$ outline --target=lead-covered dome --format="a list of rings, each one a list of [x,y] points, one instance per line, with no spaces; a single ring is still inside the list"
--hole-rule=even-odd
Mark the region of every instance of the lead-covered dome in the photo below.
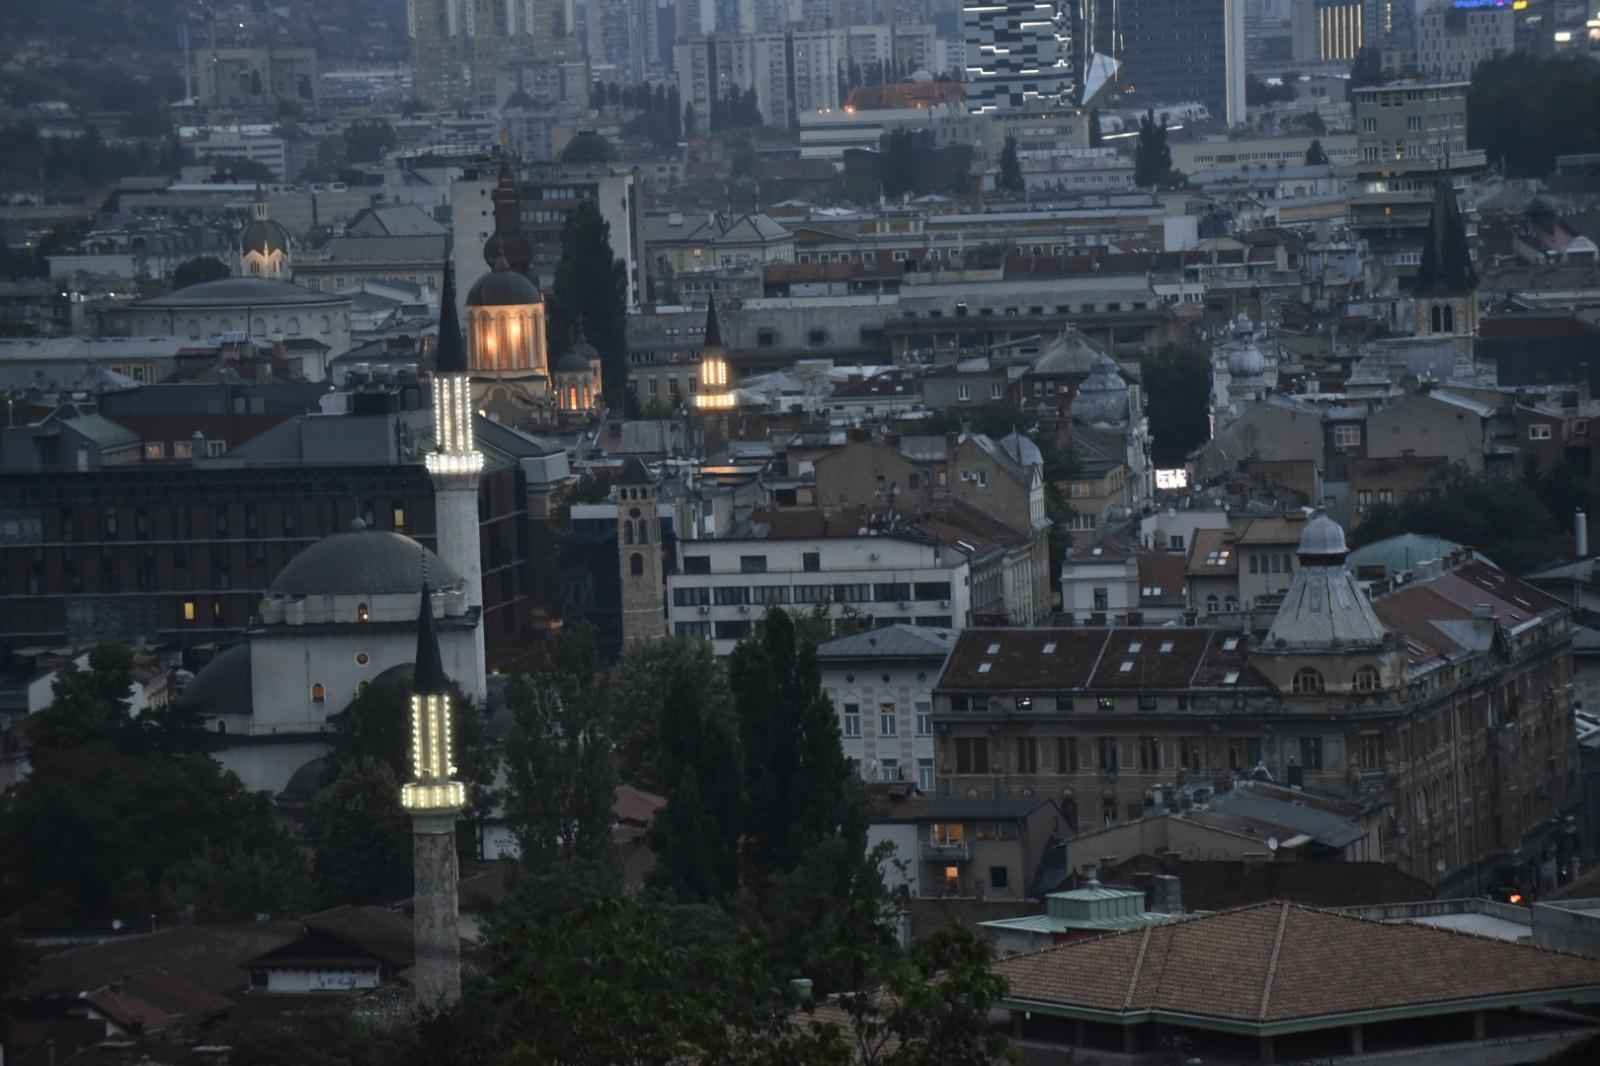
[[[1260,377],[1265,369],[1265,359],[1258,347],[1250,339],[1244,339],[1233,348],[1228,357],[1229,374],[1235,378],[1251,378]]]
[[[358,519],[349,531],[326,536],[294,557],[267,589],[269,595],[282,597],[350,595],[420,594],[425,582],[432,589],[460,587],[462,580],[439,556],[413,539],[396,533],[369,529]]]
[[[1341,565],[1348,554],[1348,547],[1342,527],[1326,514],[1318,514],[1307,523],[1301,535],[1297,551],[1302,561],[1309,565]]]
[[[1098,423],[1115,424],[1127,422],[1129,407],[1128,386],[1119,373],[1114,361],[1103,357],[1079,388],[1071,403],[1071,415],[1076,420],[1091,424]]]
[[[598,359],[598,354],[590,345],[582,344],[567,351],[560,359],[554,369],[559,373],[568,373],[585,374],[591,371],[591,359]]]
[[[501,261],[500,267],[481,277],[470,289],[466,301],[466,307],[525,306],[538,303],[541,297],[537,286],[524,275],[511,269]]]

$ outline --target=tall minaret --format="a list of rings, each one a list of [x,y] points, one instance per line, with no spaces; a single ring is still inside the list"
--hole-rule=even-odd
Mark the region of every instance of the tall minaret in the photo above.
[[[728,388],[729,374],[725,348],[722,341],[714,296],[708,299],[703,337],[699,389],[694,399],[696,408],[705,416],[702,424],[704,459],[711,463],[727,462],[729,453],[728,439],[730,434],[728,411],[735,406],[737,398]]]
[[[432,393],[437,447],[424,460],[434,483],[435,494],[437,554],[463,579],[467,606],[476,613],[474,672],[468,689],[480,708],[486,695],[482,576],[478,494],[484,459],[475,447],[469,366],[456,312],[453,271],[447,262],[440,304],[440,326],[432,376]]]
[[[402,787],[401,802],[412,816],[414,857],[414,958],[416,995],[419,1006],[439,1008],[456,1002],[461,997],[458,874],[455,839],[456,821],[465,802],[464,783],[454,779],[452,710],[449,689],[434,629],[432,596],[425,584],[422,590],[411,701],[413,779]]]

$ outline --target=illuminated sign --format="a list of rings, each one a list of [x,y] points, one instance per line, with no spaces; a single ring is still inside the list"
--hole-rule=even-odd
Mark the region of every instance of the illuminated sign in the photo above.
[[[1156,489],[1171,490],[1184,489],[1188,487],[1188,473],[1186,469],[1180,468],[1173,469],[1156,469],[1155,474]]]

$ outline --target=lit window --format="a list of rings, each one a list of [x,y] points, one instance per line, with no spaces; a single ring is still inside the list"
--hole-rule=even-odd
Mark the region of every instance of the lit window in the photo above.
[[[313,703],[320,704],[324,703],[326,698],[325,686],[322,682],[313,683],[311,694]]]
[[[359,621],[364,623],[370,620],[370,612],[369,607],[365,602],[358,605],[357,613]]]
[[[185,621],[194,621],[196,617],[196,602],[191,600],[189,601],[184,601],[183,608],[183,616]]]

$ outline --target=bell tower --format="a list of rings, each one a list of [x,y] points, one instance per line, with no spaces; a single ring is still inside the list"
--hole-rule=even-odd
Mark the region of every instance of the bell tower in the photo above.
[[[1456,195],[1447,173],[1441,172],[1437,178],[1429,225],[1414,288],[1414,328],[1417,336],[1455,338],[1460,342],[1468,359],[1472,358],[1475,339],[1478,331],[1477,277]]]
[[[657,509],[659,486],[647,467],[636,457],[629,457],[617,483],[618,538],[622,640],[624,646],[640,641],[658,639],[666,635],[660,528]]]

